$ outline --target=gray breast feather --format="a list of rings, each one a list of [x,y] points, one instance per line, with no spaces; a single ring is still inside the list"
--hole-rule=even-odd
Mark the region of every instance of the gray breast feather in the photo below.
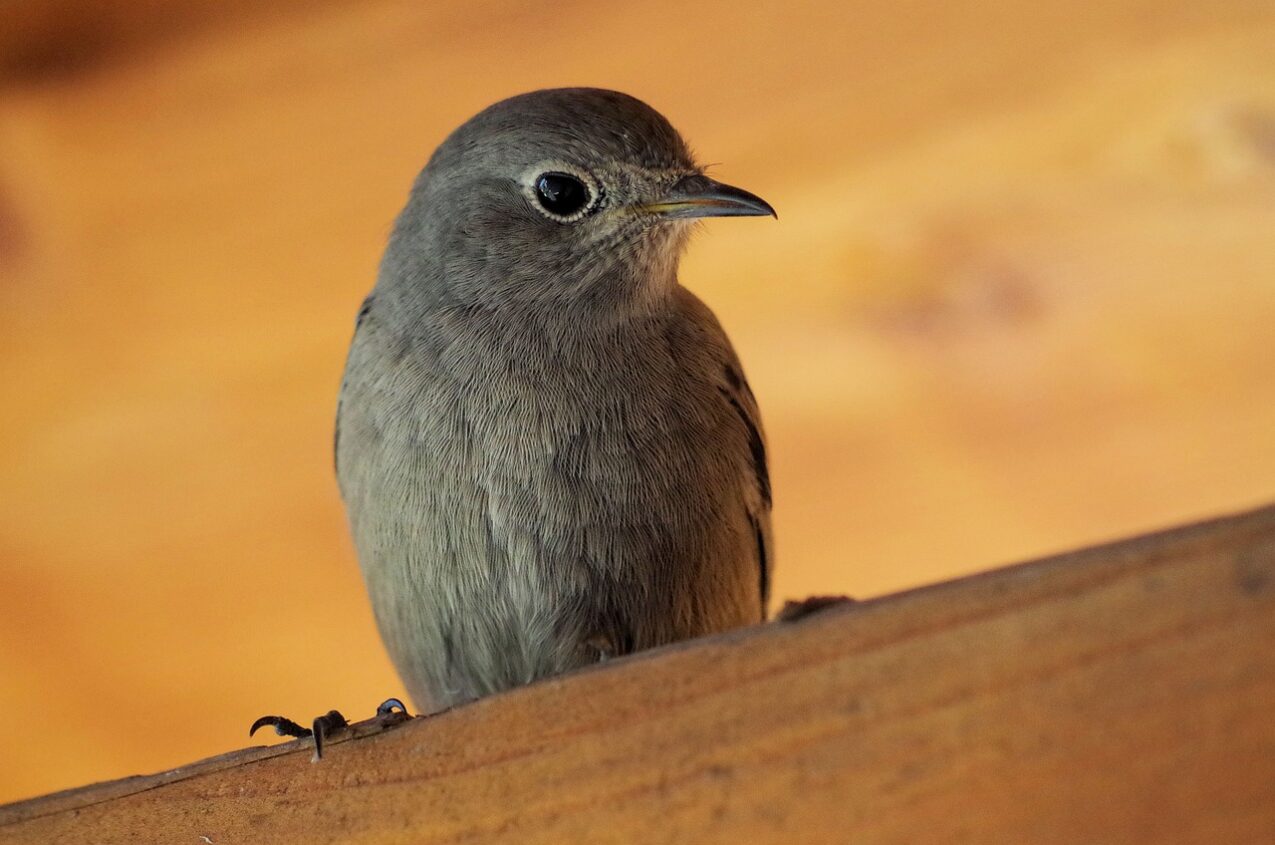
[[[465,315],[435,314],[428,326],[396,327],[382,300],[368,297],[360,316],[338,407],[337,466],[358,553],[382,635],[414,698],[425,709],[442,707],[613,655],[764,619],[770,579],[770,488],[764,441],[755,402],[728,342],[706,307],[692,299],[672,320],[656,321],[569,351],[536,346],[535,334],[523,332],[520,349],[497,326],[463,338]]]

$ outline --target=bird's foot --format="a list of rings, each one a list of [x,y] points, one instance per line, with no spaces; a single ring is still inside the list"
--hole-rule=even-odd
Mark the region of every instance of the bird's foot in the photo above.
[[[791,600],[787,601],[776,616],[775,621],[783,623],[794,622],[833,607],[854,603],[858,600],[848,596],[813,596],[800,600]]]
[[[314,738],[315,753],[312,759],[316,762],[322,758],[324,746],[332,739],[350,731],[357,731],[359,735],[375,732],[411,719],[404,704],[398,698],[390,698],[380,704],[373,718],[353,725],[337,710],[331,710],[327,713],[314,719],[310,728],[306,728],[294,721],[282,716],[268,715],[258,718],[250,727],[250,737],[261,727],[272,726],[278,735],[299,738]]]

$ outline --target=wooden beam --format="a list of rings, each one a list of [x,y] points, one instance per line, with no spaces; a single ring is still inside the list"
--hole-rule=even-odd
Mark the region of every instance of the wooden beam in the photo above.
[[[827,611],[795,623],[771,625],[648,653],[334,745],[321,762],[312,764],[309,740],[243,751],[160,775],[103,784],[0,808],[0,840],[7,842],[504,842],[885,843],[889,842],[1226,843],[1275,842],[1275,507]]]

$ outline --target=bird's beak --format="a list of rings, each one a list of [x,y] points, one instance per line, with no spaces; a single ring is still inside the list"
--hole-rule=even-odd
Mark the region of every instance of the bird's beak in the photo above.
[[[640,206],[640,210],[669,219],[686,219],[708,217],[747,216],[777,216],[775,210],[763,199],[745,190],[718,182],[702,175],[692,175],[679,180],[663,197]]]

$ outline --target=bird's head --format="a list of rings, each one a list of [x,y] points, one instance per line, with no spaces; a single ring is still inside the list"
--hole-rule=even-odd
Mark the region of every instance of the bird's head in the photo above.
[[[615,91],[578,88],[541,90],[493,104],[454,131],[437,150],[418,179],[393,235],[384,270],[444,289],[448,300],[493,307],[518,303],[552,307],[584,302],[607,307],[637,305],[667,293],[674,285],[678,258],[693,222],[704,217],[775,215],[770,205],[751,193],[710,179],[695,162],[685,142],[664,117],[638,99]]]

